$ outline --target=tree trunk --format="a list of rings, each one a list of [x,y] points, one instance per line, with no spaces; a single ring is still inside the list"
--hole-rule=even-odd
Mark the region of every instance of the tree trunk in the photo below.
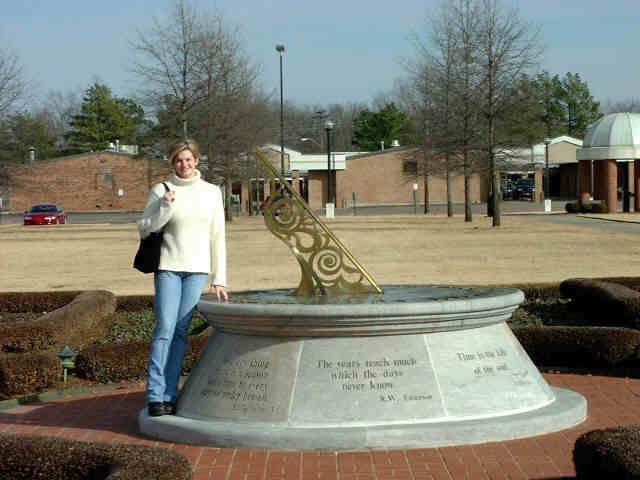
[[[429,214],[430,212],[429,188],[429,174],[425,172],[424,177],[424,214]]]
[[[450,164],[450,157],[448,153],[446,155],[446,187],[447,193],[446,191],[447,203],[447,213],[448,217],[453,217],[454,213],[453,211],[452,190],[452,180]]]
[[[463,151],[464,179],[464,191],[465,213],[465,222],[472,222],[471,188],[471,168],[469,163],[468,152],[465,146]]]
[[[187,114],[187,110],[186,103],[183,99],[181,106],[181,118],[182,122],[183,138],[185,141],[188,137],[188,131]]]
[[[225,195],[225,218],[227,222],[232,222],[233,220],[231,205],[231,199],[232,187],[231,178],[225,178],[225,183],[224,187]]]
[[[495,157],[492,151],[490,155],[491,195],[490,199],[491,203],[492,221],[492,226],[496,227],[501,225],[500,196],[500,175],[495,163]]]

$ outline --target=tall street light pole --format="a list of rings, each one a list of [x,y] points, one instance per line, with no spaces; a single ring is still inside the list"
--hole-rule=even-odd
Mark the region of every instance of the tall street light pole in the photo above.
[[[285,173],[284,148],[284,113],[283,90],[283,59],[285,48],[283,44],[277,44],[275,48],[278,53],[279,51],[280,78],[280,122],[281,144],[281,173],[284,177]]]
[[[551,142],[551,138],[548,137],[544,138],[545,150],[545,160],[544,191],[544,204],[545,212],[550,210],[550,199],[551,197],[550,192],[549,159],[549,145]]]
[[[328,119],[325,123],[325,127],[327,143],[327,203],[333,204],[333,198],[331,160],[331,132],[334,127],[334,123]]]

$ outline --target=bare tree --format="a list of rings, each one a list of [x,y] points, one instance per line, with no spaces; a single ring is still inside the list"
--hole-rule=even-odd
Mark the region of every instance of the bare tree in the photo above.
[[[24,98],[27,88],[28,83],[24,76],[23,68],[17,55],[13,51],[6,47],[0,47],[0,118],[7,114],[10,110],[16,106],[17,102]]]
[[[47,95],[42,106],[42,113],[47,117],[52,133],[57,137],[57,147],[58,153],[64,154],[69,153],[69,146],[64,135],[71,127],[71,122],[75,116],[81,113],[82,95],[80,90],[76,91],[72,90],[51,90]]]
[[[484,118],[484,139],[483,146],[490,174],[491,182],[490,208],[493,226],[499,226],[501,222],[500,201],[500,173],[496,163],[496,157],[498,145],[496,130],[498,122],[523,101],[512,87],[522,75],[530,71],[537,61],[541,52],[538,37],[540,31],[521,19],[518,9],[513,8],[507,10],[501,7],[499,0],[480,0],[478,46],[478,60],[482,70],[482,114]]]
[[[414,164],[415,168],[407,168],[404,174],[414,179],[422,177],[424,186],[423,211],[424,215],[430,213],[430,200],[429,196],[430,184],[430,177],[438,172],[439,163],[433,142],[434,137],[432,133],[436,119],[434,114],[435,110],[433,103],[435,96],[431,95],[433,84],[427,68],[420,66],[419,70],[414,70],[410,79],[397,81],[394,87],[395,93],[395,99],[404,111],[408,112],[415,122],[417,132],[416,141],[417,149],[411,153],[411,157],[407,159]]]
[[[461,167],[464,174],[465,186],[465,221],[472,221],[470,188],[472,173],[486,169],[490,171],[491,184],[490,209],[494,226],[500,225],[499,196],[499,171],[496,165],[496,155],[499,144],[497,133],[498,126],[523,105],[526,94],[523,90],[515,87],[520,79],[534,64],[540,52],[537,41],[538,32],[520,18],[517,9],[506,11],[500,7],[498,0],[451,0],[441,3],[440,11],[429,20],[427,41],[415,41],[417,59],[407,65],[419,109],[414,109],[414,115],[423,131],[423,148],[431,148],[437,153],[430,160],[433,167],[441,159],[447,179],[448,214],[452,215],[451,176]],[[485,166],[478,164],[479,152],[484,152]]]
[[[429,145],[433,152],[429,155],[432,171],[439,162],[446,181],[447,211],[448,216],[453,216],[453,177],[459,169],[458,154],[459,155],[457,114],[458,70],[460,40],[453,17],[453,11],[449,3],[443,3],[438,13],[429,21],[427,41],[416,38],[414,42],[418,59],[408,66],[416,86],[415,91],[420,98],[420,113],[423,118],[419,120],[423,136],[428,133],[429,137],[422,142],[424,146]]]
[[[53,126],[55,127],[56,131],[62,133],[70,127],[70,123],[74,116],[80,113],[82,101],[82,91],[66,90],[50,90],[45,99],[43,108],[51,113]]]
[[[465,221],[472,222],[472,205],[470,188],[473,169],[473,152],[478,141],[479,107],[477,100],[480,77],[477,58],[478,24],[479,13],[478,4],[472,0],[457,0],[449,4],[450,11],[449,18],[453,25],[453,34],[459,37],[457,55],[457,61],[455,62],[456,80],[453,85],[455,101],[453,107],[457,125],[457,139],[458,151],[462,158],[464,179]]]
[[[220,179],[225,187],[226,195],[227,219],[232,220],[230,203],[233,181],[238,180],[245,180],[252,170],[249,152],[254,149],[265,136],[265,118],[267,98],[258,86],[259,68],[250,61],[246,54],[237,29],[220,14],[201,15],[199,20],[194,51],[195,60],[194,71],[197,76],[197,97],[204,99],[196,108],[200,137],[206,139],[210,174]]]
[[[136,39],[130,43],[134,53],[132,71],[144,86],[141,93],[143,103],[157,109],[162,109],[169,105],[175,105],[182,124],[182,136],[189,136],[188,120],[190,111],[203,100],[198,78],[195,71],[197,34],[197,16],[193,8],[184,0],[176,0],[169,15],[162,21],[154,17],[152,26],[146,30],[138,30]]]
[[[610,99],[606,101],[603,107],[604,112],[608,114],[611,113],[627,112],[632,113],[640,113],[640,98],[631,97],[629,98],[615,101]]]

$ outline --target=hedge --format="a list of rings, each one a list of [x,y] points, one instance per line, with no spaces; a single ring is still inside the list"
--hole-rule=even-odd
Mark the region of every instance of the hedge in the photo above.
[[[638,360],[638,350],[640,346],[640,332],[634,329],[610,327],[572,327],[558,326],[530,327],[513,327],[513,332],[534,363],[539,366],[590,367],[600,367],[604,368],[636,366],[640,364]]]
[[[26,353],[22,354],[0,354],[0,401],[22,395],[42,391],[55,385],[62,377],[62,368],[56,355],[52,353]]]
[[[117,296],[117,309],[126,311],[137,312],[145,310],[154,308],[154,295],[141,295],[135,296]]]
[[[50,292],[0,292],[0,311],[12,313],[30,312],[39,313],[46,313],[61,307],[71,302],[71,301],[83,291],[52,291]]]
[[[568,213],[608,213],[608,208],[605,201],[595,200],[597,201],[589,201],[583,202],[577,201],[569,202],[565,204],[565,211]]]
[[[637,292],[640,292],[640,277],[597,277],[591,279],[606,282],[619,284],[631,289]]]
[[[139,445],[90,443],[59,438],[9,434],[0,434],[0,478],[16,480],[61,480],[189,480],[192,476],[191,466],[186,458],[176,452],[163,448]]]
[[[629,425],[587,432],[580,436],[575,443],[573,453],[573,459],[578,479],[591,480],[613,479],[620,480],[640,479],[640,425]]]
[[[116,304],[115,296],[111,292],[105,291],[87,291],[79,294],[68,303],[32,321],[24,322],[8,322],[0,324],[0,349],[5,352],[25,352],[49,349],[54,346],[71,345],[83,345],[95,338],[106,333],[110,325],[109,316],[115,312]],[[13,307],[18,306],[14,302]]]
[[[560,285],[560,292],[562,296],[572,298],[575,303],[588,312],[590,316],[596,316],[605,321],[607,325],[638,327],[640,320],[640,293],[621,284],[599,280],[578,278],[563,281]]]
[[[525,296],[525,301],[540,300],[557,297],[560,297],[559,282],[550,282],[548,283],[530,283],[520,284],[504,285],[504,287],[511,288],[516,288],[522,290]]]
[[[75,363],[75,374],[81,378],[104,383],[145,378],[146,374],[150,347],[150,342],[139,341],[121,344],[107,344],[87,347],[78,353]],[[210,337],[206,335],[189,336],[189,345],[185,357],[183,372],[188,373],[195,363]]]

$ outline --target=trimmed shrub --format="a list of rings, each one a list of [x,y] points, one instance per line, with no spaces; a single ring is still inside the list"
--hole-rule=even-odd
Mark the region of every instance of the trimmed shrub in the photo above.
[[[62,368],[56,355],[51,353],[26,353],[24,354],[8,354],[0,355],[0,400],[7,399],[44,390],[52,386],[62,378]]]
[[[591,280],[595,280],[619,284],[631,289],[637,292],[640,292],[640,277],[596,277]]]
[[[69,303],[82,292],[78,291],[57,291],[53,292],[0,292],[0,311],[12,313],[30,312],[41,313],[46,313],[61,307]]]
[[[640,332],[634,329],[605,327],[555,327],[547,326],[545,327],[513,327],[513,332],[534,363],[539,366],[588,367],[607,367],[630,366],[637,361],[637,355],[640,344]]]
[[[602,201],[600,203],[596,203],[592,204],[590,211],[585,209],[585,213],[598,213],[596,214],[605,213],[609,213],[608,208],[606,202]]]
[[[135,296],[117,296],[117,309],[132,312],[137,312],[149,309],[153,309],[154,305],[154,295]]]
[[[93,346],[84,349],[77,355],[75,363],[75,372],[77,376],[90,380],[105,383],[145,378],[146,374],[150,346],[149,342],[140,341],[120,344],[108,344]],[[189,336],[189,345],[185,357],[183,372],[189,372],[209,339],[207,335]]]
[[[87,347],[79,352],[75,360],[75,374],[79,377],[104,383],[145,378],[150,346],[148,342],[140,341],[120,344],[106,344]]]
[[[637,327],[640,319],[640,293],[633,290],[621,284],[589,279],[578,279],[567,279],[560,284],[560,291],[563,296],[569,297],[592,316],[598,316],[609,325]]]
[[[565,204],[565,211],[568,213],[607,213],[608,211],[607,206],[605,201],[599,200],[590,200],[588,201],[575,201],[569,202]]]
[[[8,434],[0,434],[0,479],[29,480],[36,478],[42,480],[126,480],[189,480],[192,476],[191,466],[186,458],[176,452],[163,448],[139,445],[90,443],[59,438]]]
[[[614,479],[625,480],[640,479],[640,425],[626,425],[607,429],[590,431],[580,436],[575,443],[573,453],[573,458],[578,479],[591,480]]]
[[[47,349],[53,346],[61,346],[66,343],[73,345],[82,345],[96,337],[105,334],[110,324],[109,316],[115,312],[116,300],[114,295],[107,291],[87,291],[79,294],[69,303],[46,314],[35,320],[28,322],[9,322],[0,324],[0,350],[7,352],[24,352]]]
[[[578,213],[580,206],[579,208],[579,203],[576,201],[572,201],[574,202],[569,202],[565,204],[565,211],[568,213]]]
[[[504,287],[515,288],[522,290],[525,295],[525,301],[540,300],[551,298],[555,298],[560,296],[559,283],[555,282],[551,282],[549,283],[528,283],[522,284],[504,285]]]

